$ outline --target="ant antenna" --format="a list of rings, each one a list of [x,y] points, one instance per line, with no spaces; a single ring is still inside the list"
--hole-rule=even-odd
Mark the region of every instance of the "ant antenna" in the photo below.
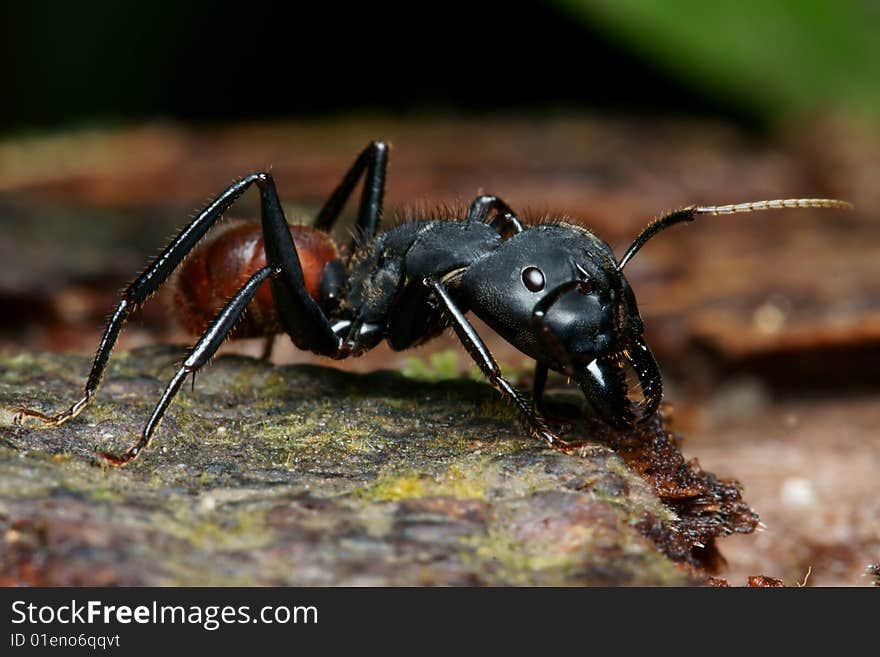
[[[715,206],[699,206],[693,205],[662,215],[650,223],[638,236],[630,246],[617,266],[617,270],[621,271],[646,242],[660,232],[677,223],[693,221],[698,215],[713,215],[745,213],[777,209],[800,208],[826,208],[851,210],[854,206],[849,202],[835,199],[815,198],[802,198],[800,199],[779,199]]]
[[[753,212],[774,209],[799,208],[827,208],[852,210],[854,207],[852,203],[836,199],[814,198],[807,198],[803,199],[780,199],[743,203],[730,205],[695,207],[695,214],[710,214],[715,215]]]

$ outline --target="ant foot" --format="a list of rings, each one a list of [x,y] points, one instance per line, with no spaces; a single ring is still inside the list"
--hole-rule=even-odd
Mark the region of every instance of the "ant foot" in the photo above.
[[[19,408],[13,419],[13,424],[19,426],[23,425],[27,418],[32,418],[41,422],[43,426],[57,427],[64,423],[70,416],[69,412],[65,413],[61,413],[54,415],[49,415],[37,410],[26,408]]]
[[[26,418],[33,418],[41,422],[43,426],[56,427],[60,426],[69,420],[78,416],[90,401],[90,396],[86,395],[65,411],[52,415],[47,414],[37,410],[21,407],[13,418],[14,425],[22,425]]]
[[[552,417],[545,417],[545,420],[552,426],[557,433],[565,435],[572,432],[575,426],[575,425],[560,418]]]
[[[539,433],[539,438],[543,440],[551,448],[562,453],[571,454],[576,448],[576,446],[564,440],[557,435],[547,430],[541,430]]]
[[[109,452],[96,452],[94,459],[95,464],[105,469],[108,468],[118,468],[124,466],[134,459],[137,453],[133,454],[127,452],[121,456],[116,455]]]

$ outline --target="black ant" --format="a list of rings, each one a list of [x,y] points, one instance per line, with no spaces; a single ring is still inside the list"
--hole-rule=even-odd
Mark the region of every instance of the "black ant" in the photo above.
[[[55,427],[77,416],[93,398],[101,382],[112,349],[128,316],[184,264],[176,280],[175,304],[186,327],[202,334],[160,398],[137,443],[120,456],[103,452],[99,461],[121,467],[136,458],[145,448],[184,380],[204,365],[228,336],[272,336],[285,331],[298,348],[336,359],[360,355],[386,340],[395,351],[414,347],[440,334],[451,324],[459,339],[493,386],[514,405],[529,431],[552,447],[565,450],[569,445],[552,432],[541,410],[548,370],[559,371],[578,383],[591,410],[608,425],[623,431],[654,415],[661,400],[662,384],[658,366],[642,335],[643,327],[634,295],[621,270],[647,241],[668,227],[707,214],[723,214],[782,208],[847,208],[849,203],[831,199],[788,199],[719,206],[689,206],[661,216],[644,229],[618,262],[608,244],[583,227],[558,220],[525,226],[511,208],[497,196],[478,195],[462,219],[417,218],[379,233],[389,146],[379,141],[368,144],[321,209],[312,227],[288,225],[270,173],[252,173],[232,185],[196,216],[126,289],[103,334],[82,398],[57,416],[24,408],[15,420],[29,415]],[[531,399],[506,380],[485,344],[465,316],[470,310],[505,339],[537,362]],[[197,244],[236,199],[255,183],[261,196],[261,224],[236,225],[193,252]],[[328,234],[363,174],[364,180],[355,235],[344,257]],[[214,313],[219,302],[226,302],[219,314]]]

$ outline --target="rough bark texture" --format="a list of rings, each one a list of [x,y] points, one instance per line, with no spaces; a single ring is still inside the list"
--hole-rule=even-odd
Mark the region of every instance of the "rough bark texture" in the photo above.
[[[52,409],[75,397],[88,367],[86,358],[28,354],[2,359],[0,386],[0,582],[5,584],[372,585],[452,584],[529,585],[679,585],[704,583],[717,564],[716,536],[753,530],[758,519],[742,501],[737,487],[684,462],[672,438],[657,423],[638,436],[618,437],[585,427],[595,438],[572,456],[551,451],[523,434],[513,416],[487,385],[467,380],[427,383],[389,372],[361,375],[308,365],[275,367],[241,356],[222,357],[199,377],[194,392],[182,391],[149,450],[129,468],[104,470],[91,463],[95,448],[122,450],[137,434],[182,350],[161,346],[118,355],[98,400],[78,418],[57,429],[12,425],[14,407],[22,402]]]
[[[855,212],[796,211],[706,218],[692,225],[675,227],[646,246],[626,269],[645,321],[647,339],[658,358],[675,427],[686,437],[682,447],[710,470],[741,480],[751,506],[759,511],[767,531],[731,536],[722,542],[729,582],[744,585],[756,573],[799,584],[810,571],[809,585],[871,585],[880,559],[880,505],[875,474],[880,470],[880,221],[876,221],[880,198],[880,134],[874,126],[832,119],[785,127],[785,133],[756,135],[722,124],[696,121],[592,118],[572,120],[367,120],[260,123],[199,128],[168,124],[3,139],[0,150],[0,355],[69,350],[92,355],[118,291],[191,213],[236,176],[271,165],[290,218],[308,220],[368,139],[383,138],[393,142],[386,200],[387,216],[404,205],[428,211],[437,203],[467,202],[480,191],[499,194],[516,208],[571,216],[610,242],[620,252],[654,214],[676,207],[806,195],[844,198],[856,204]],[[468,369],[469,361],[446,335],[414,352],[393,353],[383,348],[337,365],[366,373],[383,367],[421,373],[436,349],[446,374]],[[146,304],[122,335],[120,347],[188,342],[158,300]],[[523,370],[523,356],[485,330],[483,335],[508,374]],[[275,352],[276,363],[302,362],[310,357],[281,342]],[[251,192],[228,214],[255,218],[259,205]],[[65,371],[68,386],[46,377],[68,401],[82,381]],[[224,345],[223,350],[260,354],[260,343]],[[143,420],[145,406],[130,431]]]

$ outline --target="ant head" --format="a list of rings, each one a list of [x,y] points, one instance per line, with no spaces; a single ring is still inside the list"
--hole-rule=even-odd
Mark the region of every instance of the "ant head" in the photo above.
[[[660,377],[652,356],[641,336],[643,328],[632,290],[618,267],[611,248],[603,241],[581,227],[558,223],[539,225],[512,235],[493,252],[470,267],[463,275],[459,285],[465,292],[470,309],[510,343],[528,355],[577,381],[593,409],[605,422],[619,427],[631,425],[638,416],[652,414],[660,400]]]
[[[640,233],[618,263],[607,244],[582,227],[560,223],[541,224],[527,230],[503,215],[492,223],[505,239],[497,249],[467,269],[459,282],[471,310],[514,346],[554,370],[567,374],[579,384],[590,407],[608,424],[621,429],[630,428],[636,421],[652,416],[661,401],[662,385],[658,366],[642,337],[643,327],[634,295],[621,270],[647,241],[670,226],[704,215],[730,214],[784,208],[852,208],[849,203],[832,199],[787,199],[718,206],[690,206],[659,217]]]

